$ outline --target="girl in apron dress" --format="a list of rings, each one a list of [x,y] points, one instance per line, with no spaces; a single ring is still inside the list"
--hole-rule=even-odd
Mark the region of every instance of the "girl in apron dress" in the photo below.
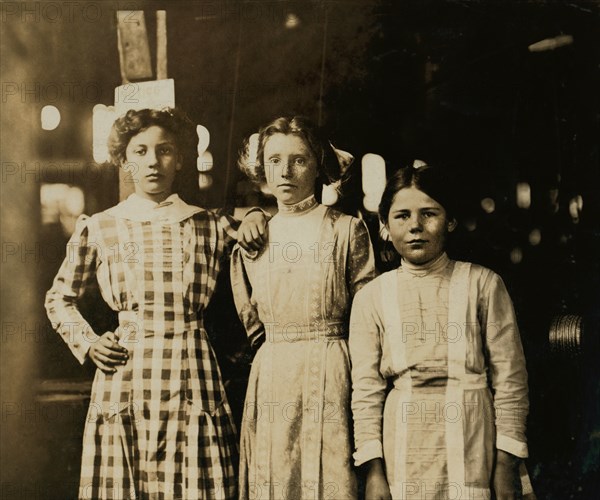
[[[357,497],[357,489],[352,460],[352,429],[350,409],[350,366],[347,342],[350,305],[355,293],[376,275],[369,234],[362,221],[318,203],[314,190],[320,178],[329,183],[339,179],[349,155],[336,150],[318,135],[316,127],[302,117],[281,117],[262,128],[254,148],[249,144],[241,163],[252,178],[266,183],[277,199],[279,212],[269,222],[269,241],[262,252],[247,253],[236,247],[232,256],[232,285],[236,306],[251,342],[257,350],[250,374],[241,431],[240,499],[339,499],[350,500]]]
[[[470,263],[450,260],[445,253],[446,236],[457,227],[448,185],[437,169],[426,167],[401,169],[387,184],[379,208],[380,216],[402,261],[401,267],[382,275],[364,287],[355,298],[352,309],[349,340],[353,383],[352,406],[355,430],[355,463],[367,468],[366,498],[371,499],[490,499],[512,499],[532,490],[521,460],[528,455],[525,427],[528,410],[528,391],[526,366],[512,303],[501,278],[489,269]]]

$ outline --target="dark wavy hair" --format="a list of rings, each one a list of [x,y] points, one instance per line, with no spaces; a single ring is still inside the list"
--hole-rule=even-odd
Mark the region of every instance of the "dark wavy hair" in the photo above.
[[[150,109],[130,110],[123,116],[117,119],[112,126],[108,139],[108,146],[111,162],[119,167],[126,158],[126,149],[131,139],[139,133],[152,126],[158,126],[172,134],[177,144],[179,153],[185,158],[189,155],[194,143],[194,136],[195,132],[193,124],[186,114],[179,110],[172,108],[167,108],[160,110]]]
[[[417,168],[410,166],[399,169],[387,182],[378,209],[380,220],[386,225],[388,221],[389,212],[396,194],[403,189],[413,187],[420,190],[439,203],[445,209],[448,220],[455,219],[457,207],[456,193],[452,186],[452,179],[440,168],[429,166],[424,166]]]
[[[316,158],[318,176],[317,183],[330,184],[340,179],[340,166],[333,148],[320,129],[307,118],[302,116],[284,116],[275,119],[263,127],[259,131],[258,147],[256,159],[249,158],[250,140],[246,139],[238,157],[238,167],[253,181],[260,184],[266,182],[266,177],[264,165],[264,151],[267,140],[273,135],[279,133],[287,135],[292,134],[297,135],[304,139]]]

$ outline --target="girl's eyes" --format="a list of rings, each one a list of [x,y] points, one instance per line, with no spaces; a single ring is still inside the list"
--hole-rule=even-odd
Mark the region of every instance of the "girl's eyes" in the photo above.
[[[297,157],[293,159],[293,164],[299,166],[304,166],[308,163],[307,162],[306,158],[302,157]],[[277,157],[276,157],[268,159],[268,163],[269,163],[273,165],[278,165],[282,163],[282,162],[281,158]]]
[[[410,219],[411,215],[408,213],[398,213],[393,216],[394,219],[406,220]],[[436,217],[438,213],[431,211],[426,211],[421,213],[421,216],[425,218],[429,218]]]
[[[159,149],[158,150],[158,154],[163,155],[167,155],[172,154],[174,150],[173,149],[172,147],[164,147]],[[134,154],[141,156],[145,155],[147,151],[146,148],[137,148],[133,150]]]

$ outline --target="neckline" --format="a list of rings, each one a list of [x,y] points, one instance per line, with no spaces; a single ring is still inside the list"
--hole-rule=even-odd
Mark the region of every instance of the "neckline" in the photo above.
[[[318,204],[318,203],[314,195],[314,193],[305,199],[297,203],[290,205],[286,205],[282,203],[278,202],[279,213],[283,215],[292,215],[303,214],[308,212],[315,208]]]
[[[151,208],[155,209],[169,206],[177,203],[181,201],[177,193],[173,193],[171,194],[161,202],[157,202],[155,201],[141,196],[136,193],[132,193],[128,198],[127,201],[140,208]]]
[[[403,259],[402,258],[400,270],[405,271],[416,277],[423,277],[432,274],[445,268],[450,260],[445,252],[444,252],[433,260],[425,264],[421,265],[413,264]]]

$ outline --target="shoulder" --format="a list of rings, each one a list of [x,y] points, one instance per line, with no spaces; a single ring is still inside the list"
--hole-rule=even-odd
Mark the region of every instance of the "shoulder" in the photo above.
[[[198,211],[192,214],[187,220],[191,223],[206,230],[221,232],[236,224],[238,221],[228,214],[219,210],[206,209],[198,207]]]
[[[469,262],[455,261],[455,270],[457,265],[465,266],[469,265],[469,280],[471,285],[475,285],[480,292],[488,291],[499,286],[504,288],[504,283],[499,274],[484,266]]]
[[[398,269],[394,269],[378,276],[363,286],[357,293],[354,300],[358,299],[364,301],[372,300],[376,302],[380,300],[382,296],[382,288],[389,285],[390,282],[394,280]]]
[[[344,228],[350,231],[354,234],[360,233],[364,233],[368,234],[367,228],[365,224],[362,220],[358,218],[344,213],[338,210],[332,208],[328,208],[326,213],[326,217],[328,217],[335,226],[339,228]]]
[[[198,209],[196,212],[190,215],[189,220],[198,221],[217,221],[221,216],[215,211],[206,209],[199,207],[193,207]]]
[[[354,220],[359,221],[359,219],[344,213],[336,209],[327,206],[326,212],[326,216],[330,218],[332,221],[337,222],[346,223],[350,223]]]

